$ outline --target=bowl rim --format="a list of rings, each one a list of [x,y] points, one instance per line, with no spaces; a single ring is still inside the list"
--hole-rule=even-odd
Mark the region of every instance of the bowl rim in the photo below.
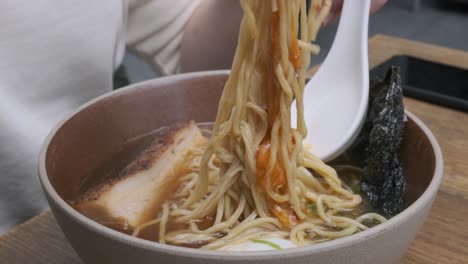
[[[432,203],[438,191],[443,175],[443,159],[440,147],[435,137],[425,124],[411,112],[405,110],[406,115],[422,130],[431,143],[435,157],[435,165],[434,174],[430,183],[422,195],[404,210],[387,221],[369,229],[346,237],[311,245],[288,249],[260,251],[223,251],[196,249],[182,247],[163,244],[134,237],[103,226],[78,212],[59,196],[49,180],[45,164],[49,145],[57,132],[72,118],[83,110],[105,99],[130,93],[156,83],[160,86],[177,81],[183,81],[189,79],[205,77],[216,77],[230,74],[228,70],[218,70],[216,71],[209,71],[179,74],[150,80],[133,84],[123,88],[102,95],[86,103],[68,115],[55,125],[44,141],[40,151],[38,160],[39,178],[43,189],[49,199],[49,203],[54,204],[68,217],[72,218],[79,224],[85,228],[106,237],[134,247],[161,253],[204,259],[218,259],[235,260],[270,259],[285,258],[297,255],[306,255],[334,250],[352,245],[357,242],[370,239],[396,227],[401,223],[412,217],[418,209]]]

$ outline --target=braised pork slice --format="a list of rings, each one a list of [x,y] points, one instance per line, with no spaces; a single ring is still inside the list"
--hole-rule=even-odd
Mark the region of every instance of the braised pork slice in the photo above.
[[[192,149],[203,146],[207,141],[195,123],[191,123],[176,126],[161,139],[155,141],[130,164],[125,168],[119,176],[112,179],[103,184],[92,189],[85,193],[74,203],[74,207],[83,214],[96,221],[107,226],[129,232],[139,225],[151,220],[156,217],[162,204],[177,187],[177,181],[178,177],[188,172],[187,164],[193,157]]]

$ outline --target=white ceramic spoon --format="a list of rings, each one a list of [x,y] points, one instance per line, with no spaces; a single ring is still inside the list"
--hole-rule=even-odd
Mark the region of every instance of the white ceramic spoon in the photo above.
[[[328,161],[343,153],[353,142],[357,136],[364,122],[367,110],[369,86],[368,49],[367,43],[370,0],[345,0],[337,32],[332,46],[325,60],[318,71],[306,85],[304,93],[304,111],[305,121],[308,128],[308,134],[304,141],[311,144],[313,153],[323,160]],[[292,104],[292,117],[293,127],[296,127],[296,111],[295,102]]]

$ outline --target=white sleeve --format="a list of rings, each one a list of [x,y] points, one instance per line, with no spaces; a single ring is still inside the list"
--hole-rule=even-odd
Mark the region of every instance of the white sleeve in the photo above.
[[[37,153],[46,135],[57,121],[88,100],[111,90],[113,70],[122,59],[124,49],[123,36],[126,6],[123,0],[2,0],[0,4],[0,166],[0,234],[20,222],[46,208],[46,204],[38,183],[36,168]]]
[[[166,75],[175,74],[180,71],[180,48],[183,32],[186,24],[202,0],[135,0],[131,0],[130,5],[129,17],[127,25],[127,43],[128,47],[131,51],[144,58],[146,62],[149,62],[158,75]]]

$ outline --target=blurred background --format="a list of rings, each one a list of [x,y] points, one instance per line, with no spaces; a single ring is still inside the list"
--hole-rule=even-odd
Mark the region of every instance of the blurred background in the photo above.
[[[375,14],[370,17],[369,36],[377,34],[384,34],[413,40],[426,42],[451,48],[468,51],[468,0],[388,0],[387,5]],[[156,72],[140,58],[127,51],[123,63],[124,67],[116,75],[117,87],[125,85],[127,82],[133,83],[157,77],[160,75]],[[331,45],[338,25],[338,20],[320,30],[318,39],[318,43],[321,47],[321,52],[318,56],[314,56],[312,62],[312,66],[320,63],[324,60]]]

